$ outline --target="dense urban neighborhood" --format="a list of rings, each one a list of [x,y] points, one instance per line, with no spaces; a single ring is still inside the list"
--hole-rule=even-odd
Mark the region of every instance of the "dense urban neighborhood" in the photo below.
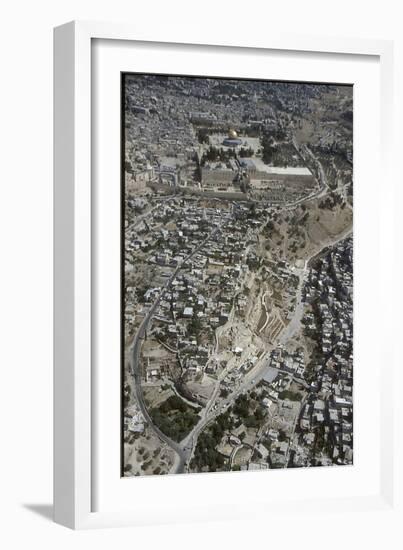
[[[353,463],[353,97],[351,86],[150,75],[123,74],[123,250],[122,330],[124,343],[122,393],[122,459],[124,476],[348,465]]]

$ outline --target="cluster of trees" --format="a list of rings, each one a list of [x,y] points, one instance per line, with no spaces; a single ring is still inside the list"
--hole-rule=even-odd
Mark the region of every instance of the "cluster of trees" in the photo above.
[[[293,392],[289,390],[283,390],[283,391],[279,393],[279,399],[285,400],[286,399],[290,400],[291,401],[300,401],[302,400],[302,396],[301,394],[297,392]]]
[[[314,457],[319,454],[324,453],[331,458],[334,446],[334,441],[331,432],[326,433],[326,422],[315,429],[315,439],[312,450],[312,456]]]
[[[326,158],[334,162],[339,169],[351,169],[351,164],[352,164],[350,155],[352,154],[352,145],[348,141],[342,140],[338,141],[334,140],[330,143],[324,144],[319,146],[311,145],[311,148],[314,153],[321,158],[321,162]]]
[[[279,146],[277,145],[272,133],[269,135],[265,134],[261,139],[261,144],[262,158],[265,163],[280,166],[296,166],[300,165],[302,161],[297,154],[293,145],[287,142],[283,143]],[[286,138],[285,133],[282,133],[282,139]]]
[[[250,254],[249,254],[246,260],[246,263],[251,271],[256,271],[259,269],[261,262],[261,261],[257,256]]]
[[[192,469],[200,470],[213,471],[221,470],[226,466],[226,458],[216,450],[226,431],[230,431],[233,427],[233,421],[230,415],[230,411],[228,411],[217,417],[216,421],[204,432],[200,434],[191,465]]]
[[[202,324],[199,318],[195,315],[193,315],[192,319],[188,325],[187,330],[187,332],[188,336],[195,335],[197,340],[198,339],[200,331],[202,327]]]
[[[210,143],[209,136],[208,137],[209,132],[209,128],[205,128],[201,127],[202,128],[198,128],[197,132],[197,136],[199,143],[204,144],[202,143],[208,144]]]
[[[161,413],[168,414],[173,411],[176,411],[182,413],[186,413],[189,408],[187,404],[179,397],[176,395],[172,395],[167,399],[160,405],[159,409]]]
[[[258,406],[251,407],[251,399],[254,401],[259,398],[256,392],[252,392],[249,396],[245,395],[240,395],[236,400],[232,408],[221,415],[217,417],[216,421],[205,430],[199,437],[191,465],[193,470],[212,471],[227,469],[228,466],[226,458],[218,452],[216,448],[220,443],[226,432],[230,432],[236,425],[244,424],[246,427],[257,428],[260,426],[265,416],[262,408]],[[240,435],[240,439],[243,440],[245,432]],[[235,421],[234,417],[239,417]]]
[[[277,151],[277,147],[274,145],[274,141],[272,137],[267,135],[264,135],[261,140],[262,150],[262,159],[266,164],[270,164],[272,162],[274,153]]]
[[[238,153],[241,158],[250,157],[252,157],[254,154],[254,150],[251,148],[247,148],[241,147],[243,148],[240,148]]]
[[[275,228],[275,225],[273,221],[271,220],[269,220],[266,225],[265,228],[266,229],[270,232],[273,232]]]
[[[200,161],[200,165],[204,166],[206,162],[213,162],[218,161],[224,162],[232,158],[235,159],[239,156],[240,158],[251,157],[254,155],[254,150],[251,148],[241,147],[237,153],[234,149],[225,149],[215,147],[210,145],[206,152],[202,156]],[[205,143],[209,143],[206,140]]]
[[[207,151],[203,154],[200,162],[201,166],[204,166],[206,162],[214,162],[219,160],[223,162],[227,161],[231,158],[236,158],[235,150],[231,149],[226,150],[212,146],[210,146]]]
[[[158,407],[150,410],[150,413],[153,423],[159,427],[167,436],[176,441],[181,441],[186,435],[193,428],[197,422],[199,417],[196,411],[177,396],[171,396]]]
[[[247,417],[249,414],[249,401],[246,395],[241,394],[236,400],[234,404],[233,409],[234,414],[242,418]]]
[[[233,407],[233,411],[234,415],[238,416],[242,424],[249,428],[256,428],[260,427],[265,415],[261,407],[256,407],[254,411],[250,409],[250,402],[249,398],[245,395],[240,395],[235,402]]]
[[[335,192],[330,192],[326,198],[321,201],[318,205],[319,208],[323,209],[327,209],[331,210],[332,209],[337,205],[341,205],[342,208],[345,207],[344,199],[337,193]]]

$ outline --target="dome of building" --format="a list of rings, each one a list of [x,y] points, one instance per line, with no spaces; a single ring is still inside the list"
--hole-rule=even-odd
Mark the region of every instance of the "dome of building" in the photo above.
[[[228,137],[231,139],[236,139],[238,136],[237,132],[233,129],[230,129],[228,133]]]

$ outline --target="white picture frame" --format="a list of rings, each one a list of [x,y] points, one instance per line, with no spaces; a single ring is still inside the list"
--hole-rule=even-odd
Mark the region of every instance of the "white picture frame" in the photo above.
[[[379,240],[379,258],[393,254],[393,228],[390,214],[393,209],[392,145],[393,91],[393,43],[385,41],[306,36],[289,36],[275,33],[252,40],[239,38],[234,44],[203,31],[200,37],[171,34],[168,27],[165,36],[154,37],[145,30],[127,25],[85,22],[72,22],[55,29],[54,41],[55,187],[55,300],[54,441],[54,499],[55,521],[72,528],[84,528],[225,519],[234,519],[245,515],[241,501],[260,502],[260,513],[276,513],[275,501],[263,497],[256,492],[263,479],[260,474],[235,475],[217,474],[205,476],[166,476],[162,478],[125,480],[125,489],[122,493],[110,469],[99,464],[97,454],[108,454],[104,438],[116,437],[117,425],[107,428],[106,423],[99,426],[97,401],[105,396],[109,384],[95,384],[96,365],[93,358],[99,356],[95,341],[94,309],[99,298],[99,287],[94,282],[99,265],[94,244],[99,227],[94,220],[106,205],[96,199],[94,173],[100,172],[93,155],[96,147],[93,125],[97,107],[94,103],[94,85],[97,81],[94,47],[103,40],[123,48],[130,44],[163,49],[171,47],[199,55],[191,71],[183,60],[174,61],[182,74],[205,74],[202,58],[204,52],[219,55],[235,50],[242,56],[262,55],[268,52],[282,53],[282,64],[294,55],[312,57],[320,53],[327,57],[327,61],[347,60],[355,56],[374,61],[379,71],[379,113],[373,113],[379,120],[380,143],[372,144],[374,154],[382,160],[384,180],[388,182],[378,200],[373,198],[365,206],[375,210],[374,238]],[[305,471],[307,485],[302,484],[294,499],[286,495],[284,501],[290,513],[297,513],[303,499],[305,509],[314,515],[326,506],[328,510],[393,511],[397,488],[394,460],[394,438],[392,418],[396,412],[390,387],[394,365],[393,347],[388,346],[381,357],[373,352],[374,374],[381,382],[372,384],[373,397],[379,399],[379,412],[374,421],[379,423],[376,482],[367,490],[363,489],[369,478],[368,470],[354,487],[354,466],[343,482],[354,488],[346,493],[341,483],[339,492],[325,497],[318,485],[331,481],[329,469],[322,468],[320,475]],[[198,504],[176,502],[171,507],[160,496],[167,491],[185,495],[189,485],[198,492],[206,483],[231,496],[210,504],[202,499]],[[393,272],[381,269],[372,275],[382,289],[375,299],[375,311],[391,309],[391,290],[394,284]],[[148,506],[128,502],[134,491],[150,498]],[[385,327],[379,329],[379,347],[387,342],[388,334]],[[238,503],[230,493],[234,484],[238,484],[241,497]],[[152,66],[151,55],[142,58],[141,70]],[[109,505],[99,508],[98,495],[101,491]],[[375,185],[375,176],[362,172],[359,177],[367,177]],[[297,474],[285,471],[276,473],[283,477]],[[118,177],[115,159],[111,173]],[[104,462],[114,465],[113,456]],[[99,437],[104,425],[106,436]],[[167,66],[166,73],[176,72]],[[336,477],[332,482],[336,486],[339,482]],[[105,482],[106,489],[97,487]],[[367,244],[362,240],[363,251]]]

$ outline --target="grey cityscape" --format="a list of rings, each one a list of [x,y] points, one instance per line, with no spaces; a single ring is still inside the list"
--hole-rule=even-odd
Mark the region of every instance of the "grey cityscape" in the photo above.
[[[353,455],[353,87],[344,85],[134,74],[122,75],[122,237],[123,241],[122,290],[122,476],[130,476],[352,465]]]

